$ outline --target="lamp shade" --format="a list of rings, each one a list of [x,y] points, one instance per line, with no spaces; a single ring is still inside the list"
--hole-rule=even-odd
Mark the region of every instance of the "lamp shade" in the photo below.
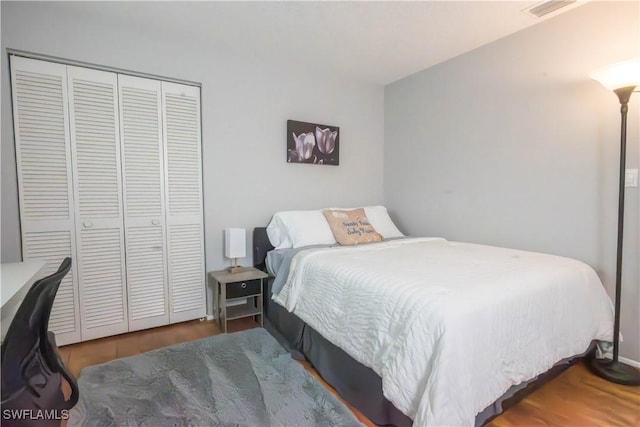
[[[224,230],[225,250],[225,256],[228,258],[244,258],[246,255],[246,230],[242,228],[228,228]]]
[[[636,86],[640,86],[640,56],[626,61],[610,65],[594,72],[588,75],[593,79],[598,81],[604,86],[612,91],[620,88]]]

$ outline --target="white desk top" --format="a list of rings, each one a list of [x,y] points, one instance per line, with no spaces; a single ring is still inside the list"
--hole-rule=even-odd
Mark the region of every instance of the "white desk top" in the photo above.
[[[38,278],[37,275],[43,270],[47,263],[46,261],[25,261],[27,262],[7,263],[0,264],[0,294],[2,308],[8,302],[22,289],[26,286],[31,284]]]

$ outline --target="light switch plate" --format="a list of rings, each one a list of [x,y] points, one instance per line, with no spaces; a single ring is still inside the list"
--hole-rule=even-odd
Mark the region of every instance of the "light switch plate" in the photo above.
[[[625,187],[638,187],[638,169],[626,169],[625,172]]]

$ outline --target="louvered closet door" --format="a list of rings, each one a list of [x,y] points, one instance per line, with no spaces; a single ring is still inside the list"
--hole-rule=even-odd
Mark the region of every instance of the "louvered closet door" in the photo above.
[[[55,332],[57,343],[63,345],[79,341],[81,337],[78,304],[77,260],[74,248],[74,220],[69,129],[66,66],[57,64],[11,56],[10,61],[20,209],[23,260],[45,259],[48,263],[44,275],[54,272],[65,257],[71,257],[73,261],[71,270],[64,278],[58,291],[50,318],[49,329]]]
[[[77,242],[82,339],[86,340],[126,332],[128,328],[125,275],[123,215],[121,195],[120,156],[117,74],[69,66],[67,71],[69,89],[71,144],[74,155],[73,162]]]
[[[167,232],[169,293],[170,297],[170,322],[173,323],[205,316],[205,284],[204,261],[202,192],[200,116],[200,89],[196,87],[162,82],[163,120],[163,134],[164,140],[167,202],[166,210]]]
[[[119,75],[121,144],[123,179],[123,198],[125,211],[125,232],[127,271],[127,287],[130,331],[157,326],[169,323],[168,292],[166,274],[166,246],[164,202],[164,174],[161,102],[161,81]]]

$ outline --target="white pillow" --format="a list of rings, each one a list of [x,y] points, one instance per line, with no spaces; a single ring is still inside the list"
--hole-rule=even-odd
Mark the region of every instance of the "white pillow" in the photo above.
[[[400,232],[391,219],[385,206],[368,206],[364,207],[365,213],[370,223],[376,231],[378,233],[382,235],[384,239],[399,237],[405,236]],[[329,209],[347,210],[358,209],[356,208],[331,208]]]
[[[330,228],[321,210],[310,210],[308,211],[287,211],[275,213],[267,229],[267,234],[272,245],[277,249],[292,248],[320,244],[336,244],[336,242]]]
[[[390,217],[385,206],[370,206],[368,207],[364,207],[365,213],[371,224],[379,234],[381,234],[385,239],[398,237],[402,237],[404,236],[399,230],[393,222]]]
[[[288,231],[280,218],[278,214],[275,214],[266,229],[267,235],[271,244],[276,249],[282,249],[291,248],[292,244],[291,240],[288,235]]]

